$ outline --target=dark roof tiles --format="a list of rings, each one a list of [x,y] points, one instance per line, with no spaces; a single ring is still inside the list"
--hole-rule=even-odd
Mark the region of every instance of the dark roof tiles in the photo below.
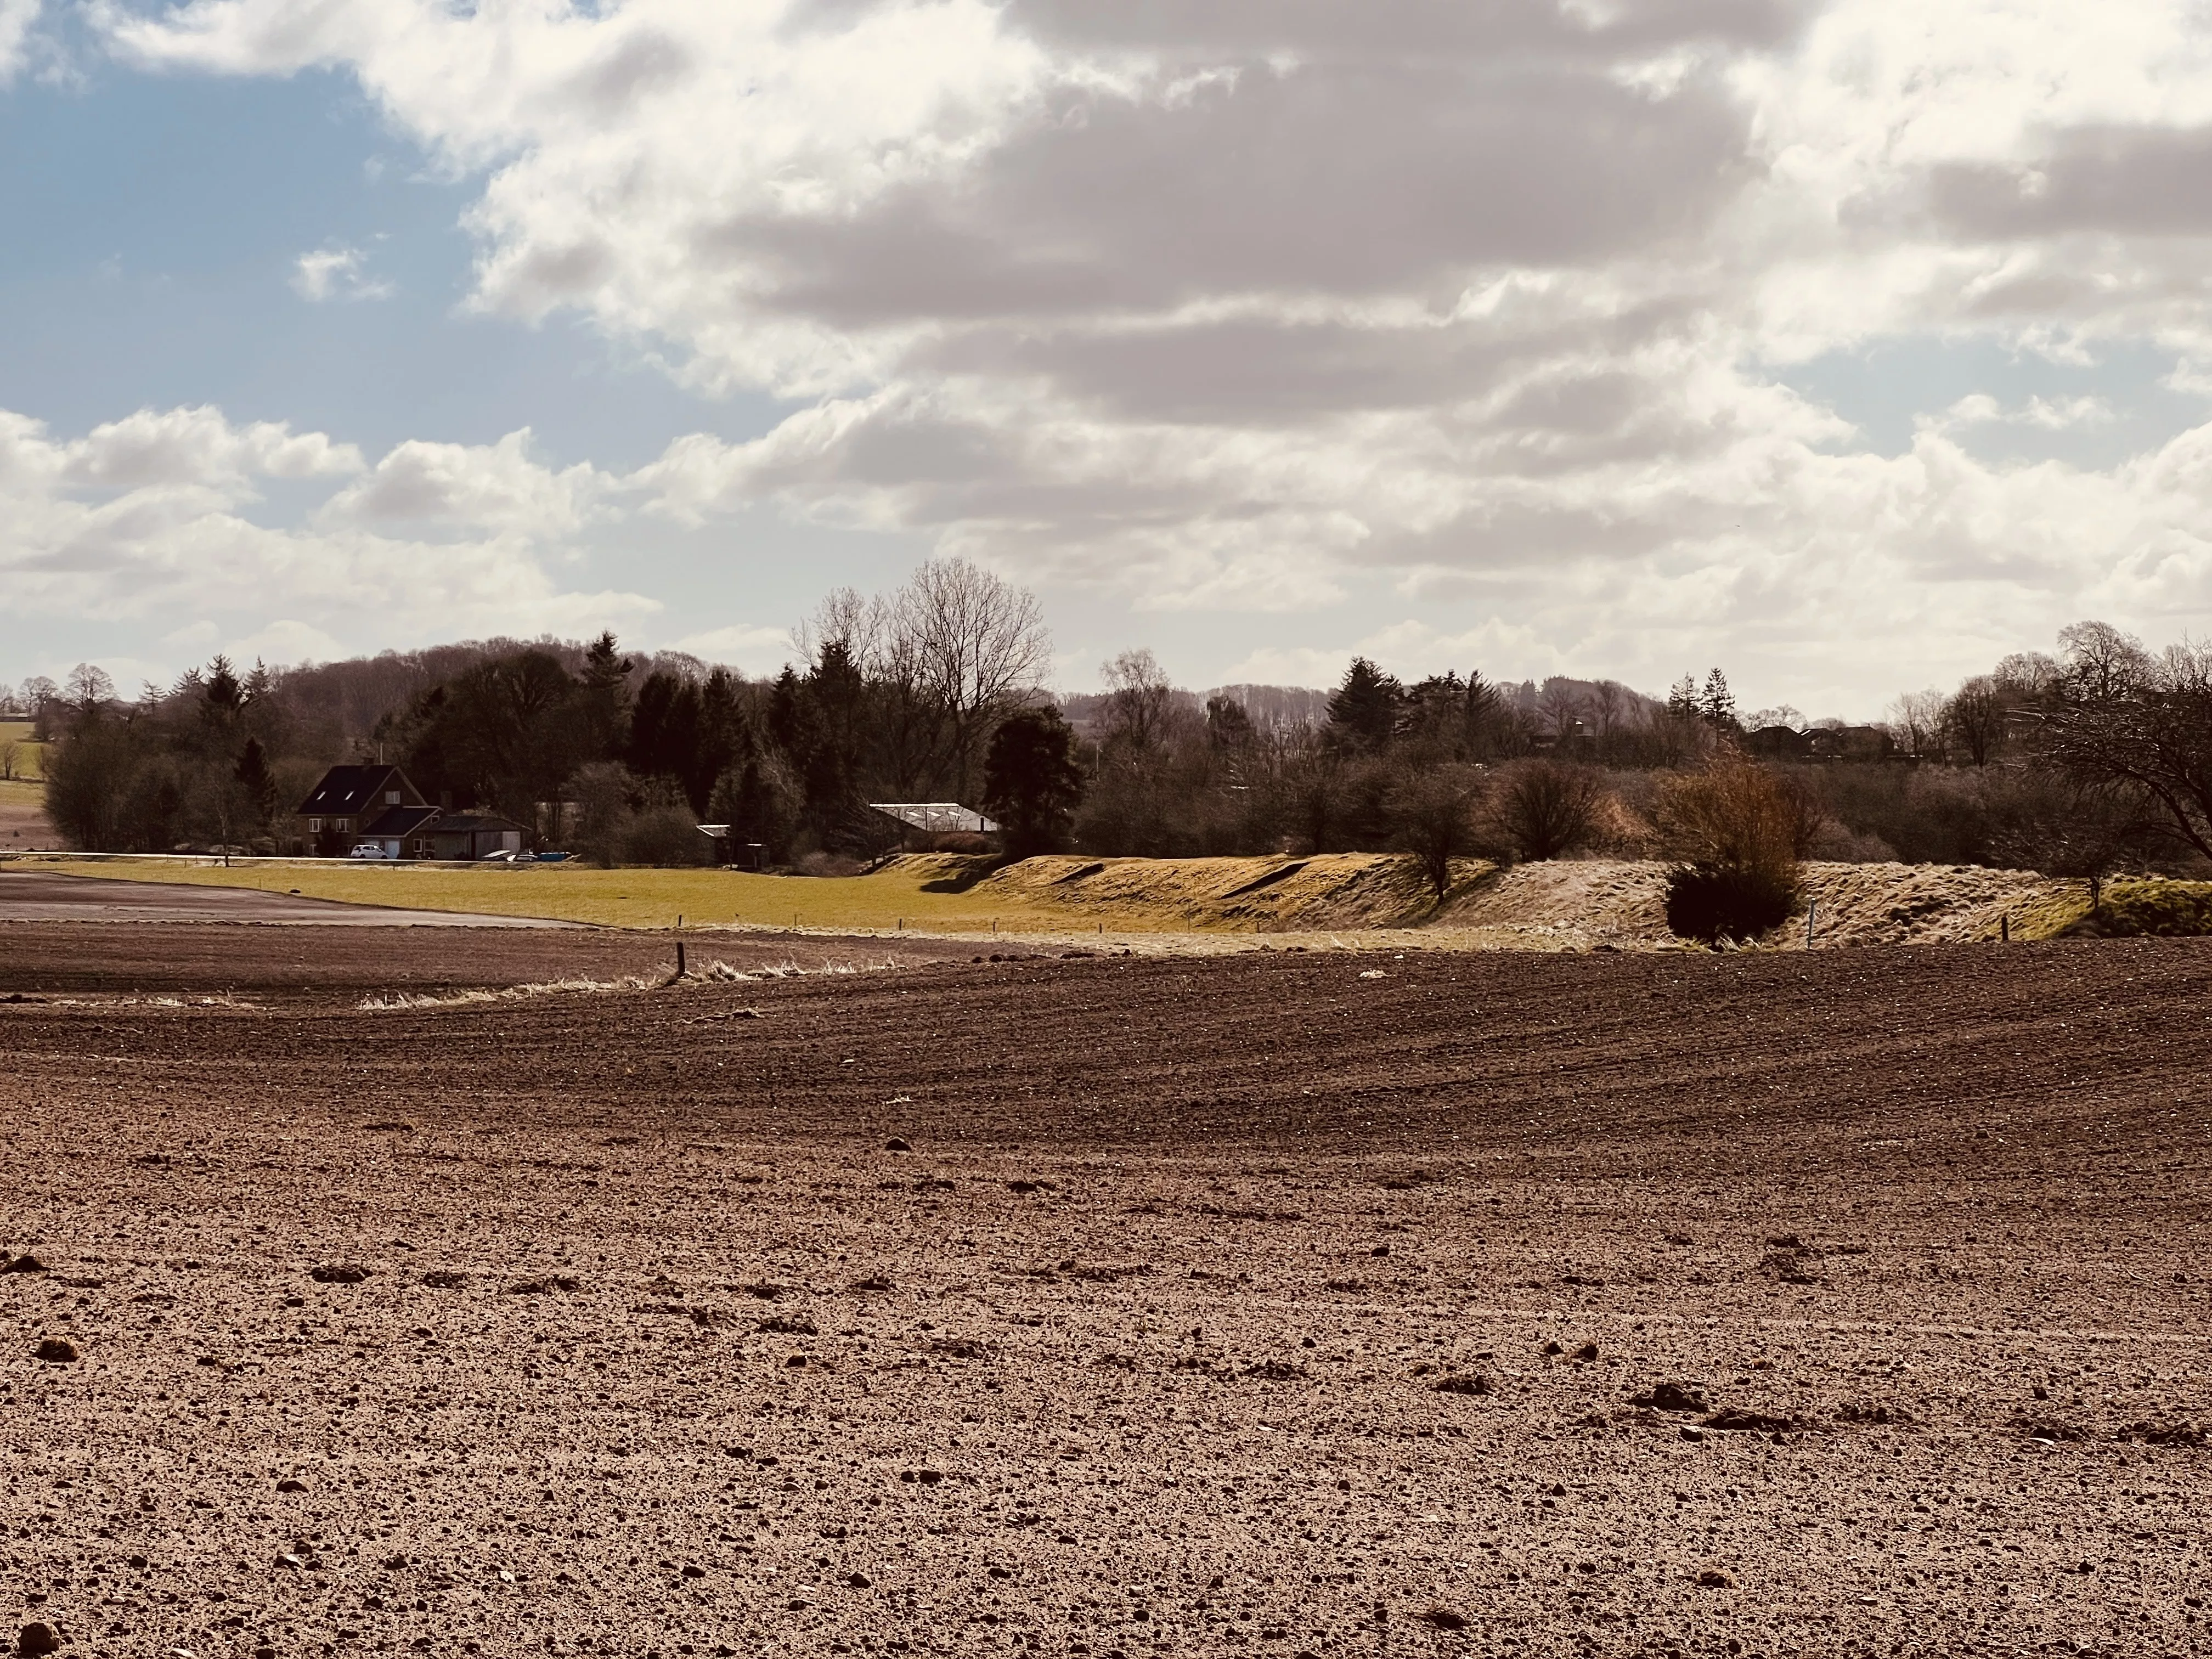
[[[387,765],[347,765],[331,768],[298,810],[301,814],[337,815],[358,813],[372,805],[378,794],[397,786],[404,794],[410,789],[398,767]]]

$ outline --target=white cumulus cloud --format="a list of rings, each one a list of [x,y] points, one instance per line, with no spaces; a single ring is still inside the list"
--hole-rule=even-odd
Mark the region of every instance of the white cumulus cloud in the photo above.
[[[38,21],[42,9],[42,0],[0,0],[0,88],[4,88],[20,74],[30,58],[33,27]]]
[[[295,292],[310,301],[388,298],[395,291],[391,283],[366,275],[366,256],[358,249],[343,246],[325,247],[298,256],[290,282]]]
[[[1859,453],[1844,422],[1775,381],[1775,368],[1881,339],[1993,340],[2054,362],[2094,365],[2123,343],[2205,362],[2212,230],[2212,34],[2190,0],[1900,6],[1893,0],[1516,0],[1322,4],[1320,0],[631,0],[455,7],[437,0],[210,0],[131,11],[109,1],[92,12],[116,53],[145,66],[239,75],[339,67],[446,166],[479,174],[474,305],[526,321],[574,312],[707,390],[764,390],[801,405],[758,440],[687,439],[629,480],[468,485],[431,452],[392,456],[333,505],[331,522],[397,522],[400,505],[489,489],[540,534],[618,498],[691,522],[765,500],[813,521],[910,532],[1022,574],[1170,610],[1324,611],[1363,592],[1460,612],[1435,638],[1475,647],[1536,636],[1671,678],[1677,650],[1764,653],[1809,696],[1878,689],[1895,658],[1960,665],[2093,608],[2166,632],[2212,615],[2197,432],[2116,467],[1984,464],[1968,446],[1976,429],[2011,423],[2063,434],[2116,419],[2110,392],[1929,408],[1906,454]],[[362,273],[335,248],[297,280],[334,293]]]
[[[402,444],[372,468],[354,447],[272,423],[233,424],[216,409],[144,410],[68,440],[25,416],[0,410],[0,577],[18,614],[112,621],[195,618],[171,633],[173,646],[218,636],[217,616],[244,619],[255,647],[310,647],[320,653],[335,639],[372,648],[392,638],[582,629],[637,620],[659,607],[634,592],[566,591],[552,571],[586,511],[587,478],[538,466],[524,454],[526,433],[481,448]],[[325,482],[337,491],[309,522],[272,528],[252,514],[269,481]]]

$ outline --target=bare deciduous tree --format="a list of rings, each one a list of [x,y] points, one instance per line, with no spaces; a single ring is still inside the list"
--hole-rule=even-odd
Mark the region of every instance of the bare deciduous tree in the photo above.
[[[1977,676],[1966,680],[1946,702],[1943,717],[1943,732],[1977,767],[1986,765],[2002,744],[2008,716],[2006,702],[1990,676]]]
[[[1414,773],[1401,780],[1386,796],[1385,806],[1395,846],[1416,856],[1431,890],[1440,900],[1449,888],[1452,862],[1472,853],[1476,838],[1475,814],[1485,791],[1481,774],[1471,767],[1451,765]]]
[[[818,662],[824,647],[841,646],[855,667],[866,673],[876,670],[887,629],[887,605],[880,597],[864,595],[850,586],[836,589],[824,598],[812,616],[793,632],[793,641],[809,662]]]
[[[2082,784],[2121,787],[2144,798],[2163,834],[2212,859],[2212,644],[2180,643],[2154,658],[2104,624],[2080,624],[2061,635],[2069,648],[2060,687],[2040,713],[2039,731],[2045,757],[2067,775]]]
[[[115,696],[115,684],[112,677],[102,668],[88,663],[79,663],[70,671],[67,679],[66,690],[68,699],[80,714],[94,712]]]
[[[2075,696],[2094,700],[2116,696],[2145,680],[2154,672],[2154,660],[2138,639],[2109,624],[2094,620],[2068,625],[2057,635],[2066,655],[2061,672],[2063,680]]]
[[[1889,723],[1893,741],[1907,754],[1917,756],[1929,754],[1940,741],[1945,699],[1943,694],[1934,689],[1899,696],[1891,706]]]
[[[1036,596],[963,559],[947,557],[925,563],[892,601],[888,623],[894,649],[912,682],[939,713],[945,726],[948,773],[963,793],[969,793],[988,729],[1040,683],[1049,664],[1049,637]]]
[[[1590,701],[1601,743],[1609,743],[1621,723],[1625,708],[1632,701],[1623,686],[1617,682],[1607,678],[1596,684]]]
[[[1126,651],[1102,665],[1102,675],[1108,688],[1105,739],[1139,751],[1150,750],[1165,738],[1175,708],[1174,689],[1151,649]]]
[[[1556,736],[1563,740],[1573,736],[1583,720],[1584,698],[1571,682],[1561,677],[1553,677],[1544,683],[1537,702],[1538,713],[1548,722]]]
[[[1518,859],[1531,862],[1547,860],[1587,846],[1595,835],[1606,793],[1597,775],[1585,768],[1533,759],[1515,763],[1498,793],[1494,811],[1499,830]]]

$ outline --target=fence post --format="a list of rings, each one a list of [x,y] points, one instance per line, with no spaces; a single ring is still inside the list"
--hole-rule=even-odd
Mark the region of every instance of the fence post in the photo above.
[[[1817,911],[1817,898],[1808,902],[1806,941],[1807,947],[1810,948],[1814,945]]]

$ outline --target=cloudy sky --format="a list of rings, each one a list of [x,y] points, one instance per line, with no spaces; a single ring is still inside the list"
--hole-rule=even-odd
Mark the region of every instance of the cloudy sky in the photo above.
[[[128,687],[221,649],[284,662],[482,634],[597,631],[767,670],[827,588],[889,586],[933,551],[974,557],[1043,595],[1069,689],[1093,685],[1102,655],[1148,644],[1182,682],[1328,682],[1356,649],[1403,672],[1611,675],[1649,689],[1719,662],[1747,699],[1857,717],[2096,615],[2162,640],[2206,630],[2212,602],[2212,35],[2195,0],[0,0],[0,678],[104,661]]]

